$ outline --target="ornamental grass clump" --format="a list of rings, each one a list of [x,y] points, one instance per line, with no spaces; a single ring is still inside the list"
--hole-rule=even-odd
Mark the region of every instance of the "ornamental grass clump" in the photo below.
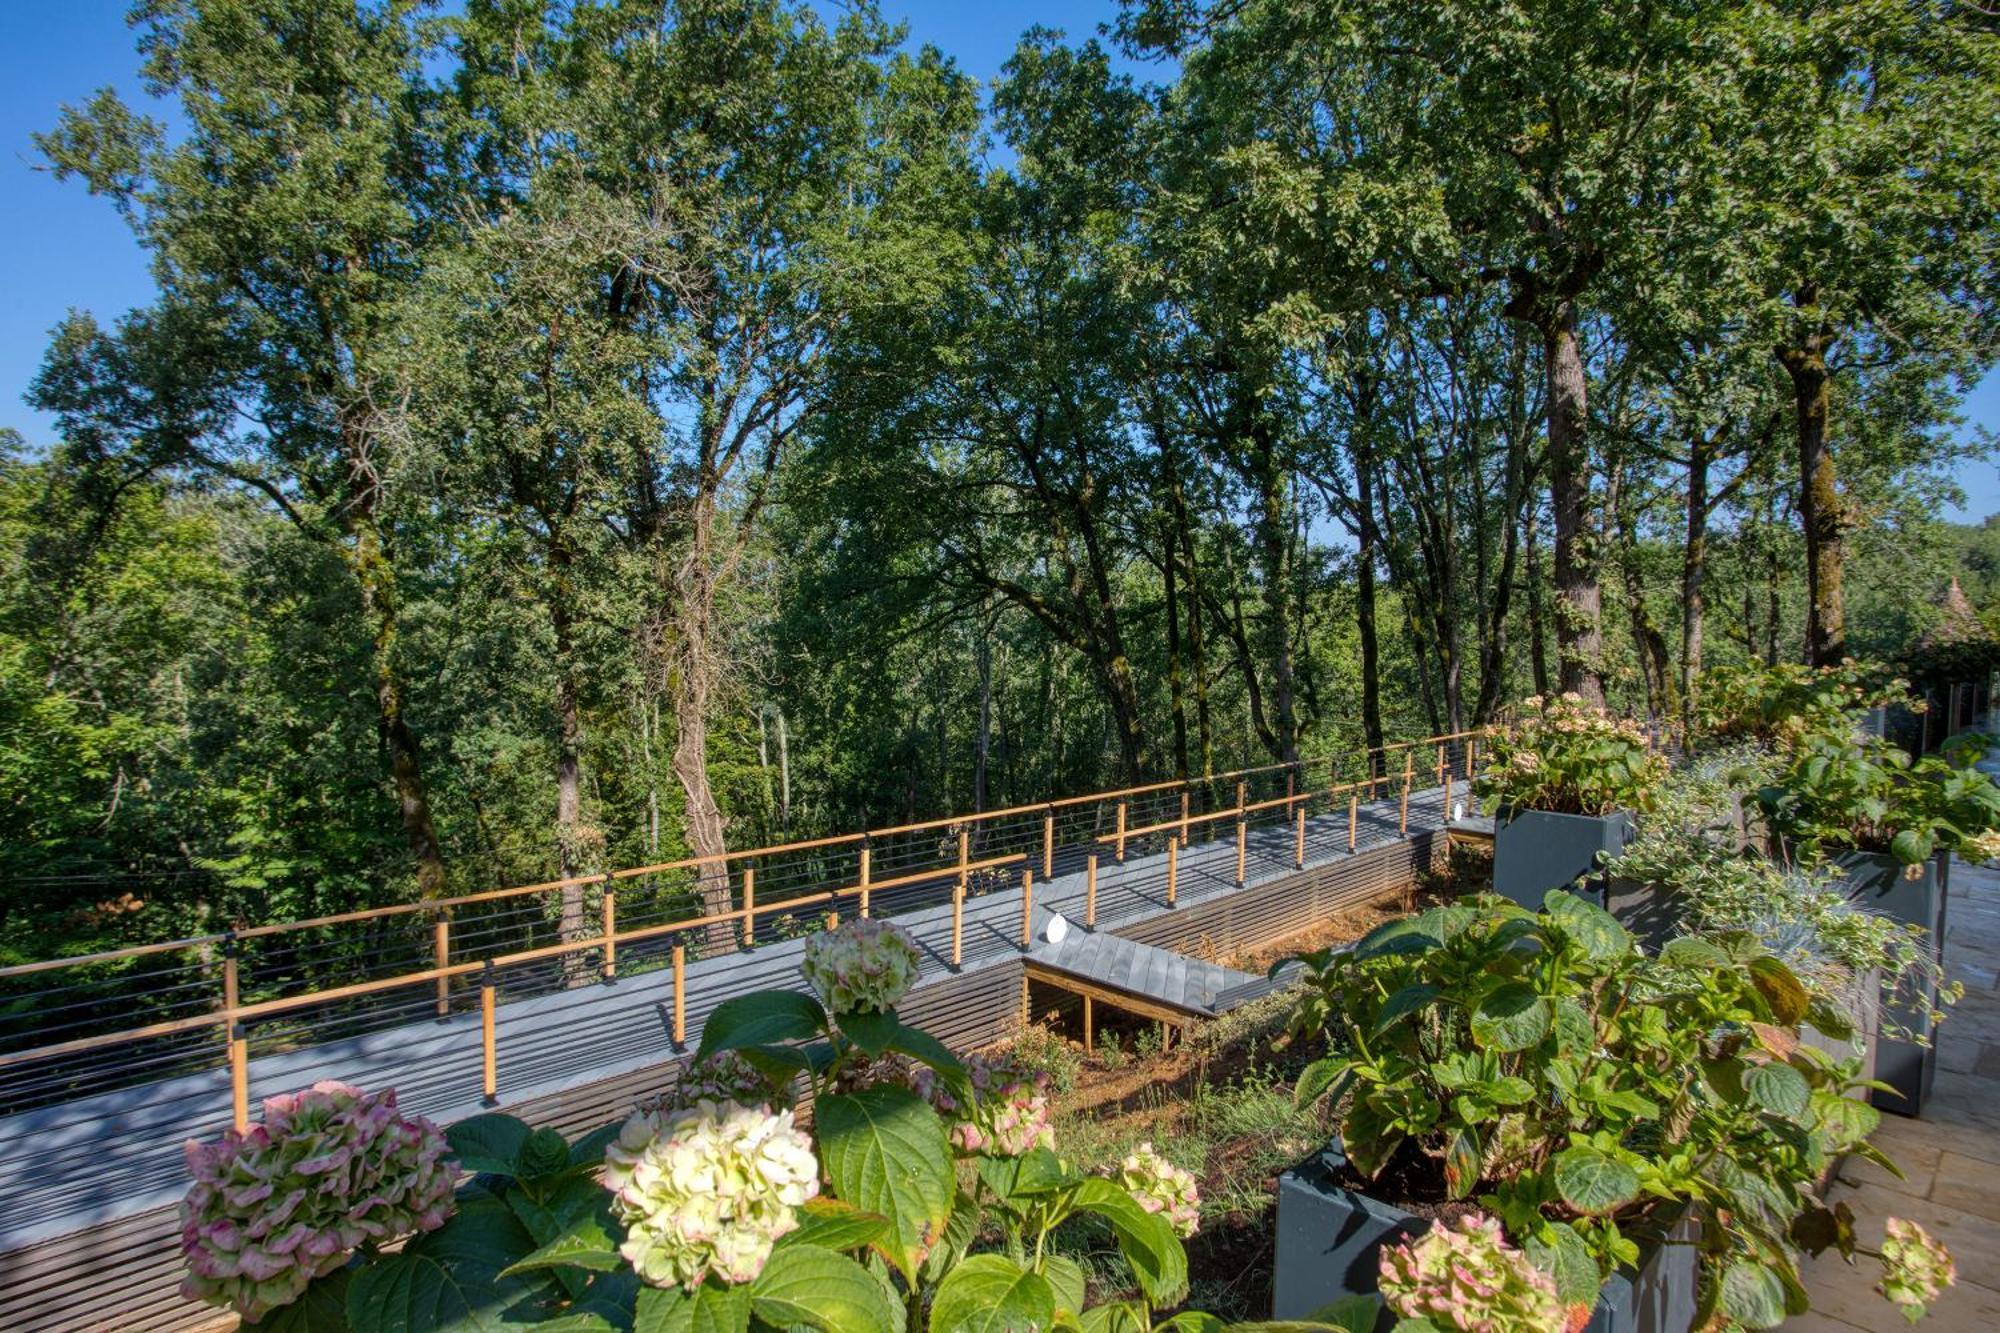
[[[321,1082],[300,1093],[270,1098],[264,1104],[262,1121],[242,1134],[229,1130],[217,1144],[188,1143],[187,1162],[195,1182],[181,1205],[182,1241],[189,1272],[182,1289],[190,1298],[230,1308],[252,1323],[299,1298],[313,1279],[340,1268],[354,1250],[440,1227],[452,1213],[454,1181],[445,1136],[428,1119],[400,1115],[393,1090],[371,1094],[338,1082]]]
[[[1157,1152],[1150,1140],[1141,1143],[1121,1161],[1114,1178],[1148,1211],[1165,1215],[1179,1236],[1192,1237],[1199,1228],[1199,1191],[1192,1173],[1171,1163]]]
[[[1379,1289],[1390,1310],[1407,1320],[1428,1320],[1433,1328],[1461,1333],[1561,1333],[1566,1317],[1553,1280],[1506,1240],[1498,1220],[1471,1213],[1452,1223],[1439,1224],[1414,1241],[1384,1247],[1379,1260]]]
[[[1890,1216],[1886,1221],[1885,1239],[1880,1252],[1885,1274],[1877,1289],[1911,1324],[1922,1320],[1929,1304],[1938,1298],[1944,1290],[1956,1284],[1955,1262],[1947,1249],[1916,1222]]]
[[[605,1154],[604,1183],[614,1194],[617,1214],[628,1230],[619,1250],[644,1282],[656,1287],[698,1288],[710,1274],[730,1284],[751,1282],[761,1273],[777,1240],[799,1226],[798,1208],[819,1193],[819,1170],[810,1139],[794,1125],[792,1113],[727,1102],[704,1101],[677,1111],[637,1115],[627,1120]]]
[[[969,1105],[927,1066],[916,1070],[911,1081],[915,1089],[946,1119],[954,1148],[962,1153],[1016,1158],[1036,1148],[1054,1148],[1054,1134],[1047,1072],[1026,1068],[1006,1058],[990,1059],[974,1055],[964,1062],[973,1096]]]
[[[807,939],[800,971],[834,1015],[889,1012],[917,980],[921,958],[907,931],[889,922],[864,917]]]
[[[1594,816],[1649,808],[1652,789],[1667,775],[1667,760],[1652,751],[1645,733],[1634,721],[1616,718],[1570,692],[1547,702],[1537,695],[1524,701],[1518,722],[1490,741],[1487,767],[1476,780],[1476,790],[1489,810],[1536,811]]]

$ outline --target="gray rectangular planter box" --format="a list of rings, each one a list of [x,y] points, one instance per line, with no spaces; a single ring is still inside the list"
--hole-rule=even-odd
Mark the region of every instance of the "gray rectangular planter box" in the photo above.
[[[1531,910],[1539,910],[1548,890],[1576,887],[1602,906],[1605,895],[1598,864],[1600,853],[1613,855],[1622,852],[1634,834],[1632,815],[1623,811],[1603,816],[1561,814],[1542,811],[1519,811],[1510,815],[1503,811],[1496,825],[1494,848],[1494,891]]]
[[[1847,875],[1850,901],[1897,921],[1919,925],[1928,932],[1933,959],[1942,963],[1948,897],[1949,855],[1942,853],[1923,864],[1918,878],[1906,878],[1906,867],[1885,853],[1845,852],[1831,858]],[[1875,1077],[1895,1087],[1895,1093],[1875,1092],[1873,1102],[1878,1108],[1906,1115],[1919,1115],[1932,1087],[1936,1071],[1935,1031],[1929,1044],[1886,1038],[1877,1041]],[[1910,1030],[1921,1028],[1922,1005],[1936,1005],[1935,986],[1928,986],[1922,999],[1907,993],[1908,979],[1902,979],[1903,992],[1885,984],[1881,1006],[1882,1021]]]
[[[1336,1138],[1327,1148],[1279,1177],[1273,1319],[1300,1319],[1347,1295],[1375,1293],[1381,1248],[1427,1230],[1429,1221],[1335,1184],[1345,1163]],[[1620,1272],[1605,1284],[1584,1333],[1687,1333],[1696,1312],[1698,1263],[1692,1246],[1661,1244],[1642,1252],[1641,1266],[1634,1272]],[[1692,1234],[1692,1225],[1685,1223],[1674,1234]]]

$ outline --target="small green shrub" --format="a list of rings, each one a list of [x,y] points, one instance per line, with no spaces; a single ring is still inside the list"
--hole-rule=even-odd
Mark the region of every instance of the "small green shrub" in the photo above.
[[[1501,808],[1592,815],[1647,808],[1652,788],[1665,776],[1666,760],[1652,752],[1645,734],[1637,725],[1586,705],[1574,694],[1547,701],[1535,696],[1524,702],[1518,723],[1492,738],[1488,752],[1489,766],[1476,778],[1475,789],[1490,813]]]
[[[1066,1094],[1074,1089],[1082,1068],[1082,1055],[1072,1044],[1058,1034],[1044,1027],[1030,1026],[1017,1036],[1010,1048],[1011,1061],[1016,1067],[1046,1075],[1051,1091],[1058,1095]]]

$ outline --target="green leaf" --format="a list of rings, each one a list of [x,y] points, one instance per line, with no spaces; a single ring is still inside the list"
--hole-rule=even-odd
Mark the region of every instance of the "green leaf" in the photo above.
[[[1580,1145],[1571,1147],[1558,1154],[1553,1163],[1553,1179],[1559,1194],[1569,1206],[1585,1214],[1599,1215],[1612,1212],[1637,1196],[1640,1182],[1636,1172],[1628,1165],[1595,1148]]]
[[[623,1262],[617,1238],[610,1232],[608,1211],[603,1215],[588,1215],[574,1219],[560,1234],[503,1270],[501,1276],[505,1277],[536,1269],[563,1266],[573,1266],[599,1272],[613,1271]]]
[[[1773,1061],[1749,1067],[1743,1074],[1743,1086],[1751,1102],[1762,1109],[1787,1120],[1800,1121],[1805,1119],[1810,1105],[1811,1088],[1804,1076],[1787,1064]]]
[[[1524,983],[1511,982],[1497,987],[1482,999],[1472,1014],[1471,1029],[1475,1040],[1483,1047],[1503,1052],[1522,1050],[1539,1042],[1550,1030],[1552,1020],[1549,1002]]]
[[[1441,992],[1437,986],[1426,984],[1415,984],[1402,987],[1387,997],[1377,1017],[1374,1034],[1380,1035],[1406,1016],[1420,1012],[1434,1002]]]
[[[858,1263],[848,1256],[814,1245],[797,1245],[774,1250],[766,1266],[749,1288],[753,1312],[762,1321],[779,1327],[806,1326],[827,1333],[875,1333],[892,1323],[887,1299],[880,1284]]]
[[[515,1176],[519,1169],[521,1151],[533,1132],[530,1126],[515,1117],[496,1113],[475,1115],[450,1125],[446,1130],[446,1138],[459,1165],[467,1171]]]
[[[1586,1240],[1566,1222],[1549,1222],[1528,1238],[1523,1248],[1532,1263],[1552,1277],[1556,1285],[1559,1299],[1566,1305],[1595,1302],[1604,1278]]]
[[[690,1293],[679,1287],[666,1288],[642,1287],[638,1293],[632,1333],[745,1333],[749,1322],[751,1304],[749,1287],[724,1286],[710,1280]]]
[[[929,1324],[931,1333],[1045,1333],[1055,1321],[1055,1292],[1048,1280],[996,1254],[979,1254],[962,1261],[935,1289]]]
[[[982,1181],[1001,1199],[1018,1202],[1060,1191],[1073,1183],[1078,1177],[1048,1148],[1036,1148],[1017,1157],[979,1155],[974,1165]]]
[[[542,1274],[501,1275],[504,1270],[535,1249],[532,1236],[507,1206],[492,1196],[475,1196],[464,1201],[445,1227],[414,1239],[401,1253],[383,1257],[360,1269],[348,1289],[348,1317],[358,1333],[481,1333],[529,1326],[548,1312],[543,1306],[555,1288]]]
[[[1188,1278],[1186,1252],[1165,1215],[1146,1211],[1127,1190],[1104,1178],[1088,1177],[1078,1183],[1070,1199],[1077,1209],[1095,1213],[1109,1221],[1118,1239],[1121,1250],[1149,1300],[1157,1307],[1174,1305],[1185,1295]]]
[[[1661,947],[1659,955],[1662,960],[1679,965],[1707,969],[1728,967],[1731,961],[1727,953],[1706,939],[1696,936],[1681,936],[1669,940]]]
[[[1079,1322],[1085,1333],[1148,1333],[1149,1323],[1144,1306],[1134,1302],[1116,1302],[1095,1307],[1082,1313]],[[1163,1323],[1149,1326],[1157,1333],[1219,1333],[1225,1326],[1214,1316],[1198,1312],[1185,1312]]]
[[[1935,839],[1932,835],[1911,829],[1904,829],[1897,832],[1891,840],[1889,851],[1891,856],[1903,865],[1918,865],[1929,859],[1935,848]]]
[[[879,1084],[854,1094],[827,1097],[817,1104],[815,1115],[821,1161],[836,1198],[889,1219],[895,1231],[882,1252],[910,1280],[914,1279],[919,1254],[943,1228],[956,1191],[956,1178],[945,1128],[937,1113],[912,1091]]]
[[[1329,1326],[1345,1333],[1373,1333],[1380,1315],[1383,1303],[1378,1294],[1349,1294],[1311,1313],[1308,1317],[1310,1323]]]
[[[519,1179],[530,1180],[566,1170],[571,1164],[570,1147],[565,1137],[557,1131],[546,1127],[535,1129],[524,1142],[518,1154]]]
[[[1880,1123],[1880,1112],[1860,1099],[1832,1092],[1816,1091],[1812,1094],[1811,1104],[1818,1127],[1825,1139],[1828,1151],[1835,1153],[1847,1151],[1875,1132]]]
[[[838,1022],[840,1032],[872,1058],[878,1058],[888,1050],[901,1025],[894,1010],[882,1012],[852,1012],[841,1015]]]
[[[807,1202],[801,1210],[801,1226],[776,1241],[779,1248],[795,1245],[815,1245],[834,1251],[853,1250],[877,1244],[886,1238],[892,1225],[883,1215],[858,1209],[840,1200],[827,1196],[819,1196]]]
[[[1806,1015],[1810,1006],[1809,994],[1790,968],[1774,957],[1761,956],[1751,959],[1748,965],[1753,983],[1769,1005],[1774,1018],[1781,1024],[1795,1027]]]
[[[1469,1129],[1460,1127],[1447,1142],[1444,1166],[1449,1196],[1454,1199],[1464,1199],[1478,1183],[1482,1158],[1478,1142]]]
[[[1294,1087],[1294,1104],[1301,1107],[1309,1105],[1324,1095],[1351,1068],[1351,1061],[1343,1057],[1329,1056],[1312,1061],[1301,1073]]]
[[[710,1013],[703,1026],[702,1040],[695,1057],[695,1064],[721,1050],[740,1050],[779,1043],[808,1040],[823,1033],[829,1020],[819,1002],[804,993],[791,991],[761,991],[727,1000]]]
[[[1721,1306],[1724,1312],[1746,1327],[1755,1329],[1776,1327],[1786,1319],[1786,1292],[1782,1277],[1761,1263],[1739,1261],[1731,1264],[1724,1273],[1721,1285]]]
[[[1079,1316],[1085,1305],[1087,1290],[1087,1279],[1081,1265],[1066,1255],[1052,1254],[1044,1259],[1042,1267],[1043,1274],[1049,1281],[1056,1297],[1057,1309]]]
[[[273,1311],[260,1322],[243,1321],[240,1328],[258,1333],[352,1333],[346,1303],[351,1279],[356,1270],[343,1267],[312,1281],[298,1299]]]
[[[1550,894],[1544,905],[1544,912],[1555,921],[1561,931],[1590,958],[1597,961],[1611,961],[1631,952],[1632,939],[1628,931],[1608,912],[1575,893],[1562,891]]]

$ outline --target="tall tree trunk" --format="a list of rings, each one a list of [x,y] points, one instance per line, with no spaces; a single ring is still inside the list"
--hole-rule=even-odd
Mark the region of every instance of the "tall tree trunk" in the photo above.
[[[1778,351],[1778,358],[1790,378],[1795,402],[1800,483],[1799,508],[1806,547],[1807,611],[1805,656],[1809,665],[1835,665],[1846,655],[1843,593],[1844,515],[1828,433],[1830,387],[1826,356],[1832,339],[1817,331]],[[1816,300],[1811,292],[1801,294],[1798,304],[1809,307]]]
[[[1564,691],[1575,691],[1592,704],[1603,704],[1601,605],[1598,558],[1594,548],[1600,536],[1593,521],[1587,425],[1587,383],[1579,347],[1574,304],[1566,300],[1544,329],[1550,485],[1554,523],[1554,574],[1559,686]]]
[[[1287,509],[1288,479],[1268,425],[1261,420],[1253,429],[1258,463],[1258,506],[1254,523],[1261,568],[1263,610],[1260,616],[1264,654],[1272,671],[1270,707],[1274,757],[1281,763],[1295,762],[1298,756],[1298,729],[1296,713],[1293,646],[1291,640],[1291,593],[1290,528]]]
[[[689,517],[688,546],[674,573],[672,665],[668,682],[677,727],[671,765],[684,794],[686,834],[692,853],[703,861],[697,877],[704,915],[722,915],[733,909],[731,882],[723,856],[726,850],[724,822],[713,792],[706,760],[707,726],[720,649],[715,640],[714,608],[716,592],[715,543],[716,500],[705,487],[694,496]],[[718,922],[706,930],[704,952],[711,956],[734,951],[740,931],[728,922]]]
[[[989,634],[991,624],[983,606],[977,625],[976,660],[979,694],[978,717],[973,784],[973,808],[975,813],[985,811],[987,799],[987,781],[991,736],[992,700],[992,676]]]
[[[1174,776],[1184,782],[1189,774],[1188,734],[1182,637],[1180,622],[1180,594],[1178,576],[1179,557],[1175,536],[1169,526],[1161,562],[1167,645],[1167,668],[1173,744]]]
[[[1539,502],[1529,505],[1524,528],[1524,543],[1526,550],[1526,596],[1530,643],[1531,667],[1535,694],[1545,697],[1551,693],[1548,656],[1545,599],[1545,579],[1537,536],[1539,528]]]
[[[1205,778],[1214,772],[1213,733],[1208,692],[1208,667],[1206,661],[1201,577],[1194,532],[1187,506],[1183,482],[1176,473],[1170,484],[1174,526],[1179,545],[1187,596],[1187,647],[1190,683],[1194,694],[1199,772]]]
[[[1366,776],[1375,776],[1382,762],[1386,739],[1381,710],[1381,683],[1376,566],[1379,535],[1373,514],[1374,465],[1372,448],[1366,441],[1358,439],[1352,443],[1357,527],[1356,577],[1357,581],[1356,619],[1361,661],[1362,717],[1369,772]]]
[[[356,514],[347,524],[351,541],[342,551],[358,586],[364,619],[371,629],[373,648],[372,658],[379,733],[387,752],[405,839],[416,867],[419,897],[443,897],[447,890],[446,868],[431,812],[416,736],[407,723],[405,684],[398,664],[398,641],[401,627],[395,572],[378,528],[369,516]]]
[[[555,708],[557,728],[556,766],[557,788],[556,837],[559,854],[559,877],[565,881],[591,873],[595,864],[590,833],[582,822],[582,716],[575,682],[573,627],[568,579],[557,575],[552,616],[555,645]],[[560,891],[558,938],[568,943],[586,937],[585,887],[567,882]],[[563,972],[566,984],[579,985],[590,971],[582,953],[563,954]]]
[[[1683,611],[1681,655],[1681,722],[1684,730],[1692,728],[1703,654],[1704,618],[1704,584],[1706,575],[1707,521],[1709,510],[1709,474],[1713,444],[1709,437],[1697,434],[1691,442],[1687,480],[1687,507],[1681,583]]]

